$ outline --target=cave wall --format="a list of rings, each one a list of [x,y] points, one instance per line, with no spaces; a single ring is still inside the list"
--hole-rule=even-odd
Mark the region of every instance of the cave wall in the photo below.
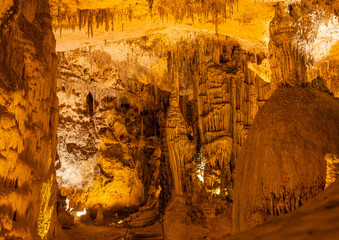
[[[103,205],[105,213],[128,208],[132,211],[142,205],[154,205],[158,200],[160,192],[160,163],[163,158],[163,147],[161,132],[165,132],[164,108],[168,103],[169,94],[155,89],[154,85],[135,79],[146,71],[144,65],[158,60],[148,52],[140,50],[131,44],[124,42],[108,44],[58,53],[61,63],[59,67],[58,90],[60,117],[58,128],[58,160],[56,164],[58,183],[62,194],[70,199],[70,205],[76,212],[86,208],[95,211],[99,205]],[[145,61],[135,59],[133,55],[143,55]],[[162,171],[164,175],[168,175],[167,171]]]
[[[110,205],[108,198],[122,199],[120,206],[137,206],[146,202],[149,196],[161,186],[161,196],[165,196],[166,201],[170,199],[171,192],[185,197],[185,202],[192,206],[198,206],[201,202],[201,198],[215,197],[225,200],[233,201],[233,184],[237,182],[234,172],[240,160],[240,169],[245,163],[245,159],[239,160],[246,137],[261,107],[268,101],[274,90],[283,85],[294,86],[310,86],[336,96],[336,76],[333,68],[321,64],[322,60],[312,59],[302,46],[294,43],[299,30],[294,13],[298,7],[287,8],[277,5],[277,14],[271,23],[271,39],[269,52],[251,52],[233,38],[199,33],[175,30],[160,32],[139,38],[101,43],[97,45],[59,54],[67,56],[61,67],[58,90],[60,97],[61,119],[59,127],[60,139],[60,161],[57,165],[60,174],[58,178],[62,184],[67,182],[67,165],[71,166],[75,157],[82,160],[76,163],[76,173],[90,171],[91,183],[83,182],[84,176],[79,175],[81,184],[87,190],[74,191],[75,184],[66,186],[64,193],[76,202],[88,201],[92,207],[98,204]],[[265,216],[253,222],[260,222],[269,215],[279,214],[285,211],[279,202],[279,208],[273,203],[269,206],[271,199],[280,199],[280,191],[262,202],[270,202],[263,207]],[[288,207],[286,211],[292,210],[308,198],[314,196],[323,186],[323,180],[316,180],[314,188],[310,185],[292,207]],[[138,200],[131,202],[128,194],[122,195],[107,189],[123,189],[125,193],[132,192],[133,186],[128,184],[121,188],[113,183],[120,178],[126,182],[137,182],[139,191],[134,194]],[[118,169],[129,172],[128,176],[119,178],[116,173]],[[150,181],[143,177],[150,173],[153,177]],[[95,196],[97,191],[101,192],[102,199]],[[318,174],[320,179],[324,178],[323,171]],[[208,214],[214,210],[207,209],[203,214]],[[150,146],[153,150],[145,150],[144,146]],[[144,159],[157,159],[153,163]],[[155,150],[156,155],[148,155]],[[272,71],[272,78],[270,74],[269,67]],[[326,71],[330,72],[327,78]],[[324,167],[322,162],[320,168]]]
[[[0,112],[1,119],[0,130],[1,137],[0,148],[0,239],[56,239],[56,229],[57,225],[55,204],[56,196],[56,181],[54,163],[56,156],[56,132],[58,113],[58,103],[56,95],[56,88],[57,58],[55,54],[55,42],[51,26],[51,18],[49,14],[49,2],[44,0],[31,1],[2,1],[0,13]]]

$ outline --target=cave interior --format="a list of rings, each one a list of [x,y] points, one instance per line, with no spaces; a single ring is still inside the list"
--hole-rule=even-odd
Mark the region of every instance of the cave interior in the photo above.
[[[224,239],[235,240],[268,239],[338,239],[339,233],[339,170],[339,0],[176,0],[0,0],[0,240],[37,240],[156,239],[177,240]]]

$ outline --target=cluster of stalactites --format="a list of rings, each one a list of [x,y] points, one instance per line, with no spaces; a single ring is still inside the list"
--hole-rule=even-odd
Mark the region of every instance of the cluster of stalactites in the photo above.
[[[143,111],[145,104],[143,96],[142,98],[143,90],[142,83],[136,83],[133,74],[138,75],[145,74],[145,70],[142,71],[141,67],[135,64],[132,57],[127,57],[126,61],[119,62],[104,58],[105,54],[101,51],[96,50],[92,51],[91,47],[78,49],[70,52],[57,52],[61,63],[59,70],[60,73],[59,77],[58,88],[60,89],[64,86],[67,99],[70,99],[76,88],[81,90],[80,97],[85,100],[89,91],[94,99],[93,104],[95,110],[95,104],[100,102],[109,98],[116,98],[117,106],[121,107],[123,100],[127,97],[130,103],[132,102],[138,109],[139,113]],[[90,64],[89,72],[87,71],[80,65],[76,63],[75,56],[86,58]],[[99,81],[104,83],[108,81],[112,83],[110,86],[97,84]],[[157,99],[158,89],[154,86],[154,98]],[[104,72],[100,66],[100,61],[102,65],[107,67]],[[132,68],[131,66],[136,66],[131,73]]]
[[[246,134],[260,106],[267,100],[270,95],[270,85],[266,83],[247,66],[248,62],[257,63],[258,60],[255,54],[250,53],[241,49],[240,44],[228,37],[216,36],[196,35],[192,38],[188,39],[183,39],[174,47],[169,51],[167,56],[169,78],[173,84],[173,90],[179,92],[184,95],[186,89],[193,88],[193,96],[198,115],[198,123],[201,145],[206,161],[206,165],[216,169],[223,168],[230,179],[230,163],[231,155],[237,157],[239,149],[243,142]]]
[[[93,26],[98,28],[104,25],[106,31],[114,31],[114,21],[116,16],[121,19],[124,11],[119,11],[115,9],[108,9],[110,8],[102,9],[78,9],[77,12],[61,11],[59,7],[57,18],[57,24],[55,24],[54,28],[59,29],[61,36],[62,29],[66,27],[66,28],[75,30],[77,26],[81,30],[87,27],[88,37],[93,36]]]
[[[196,15],[199,19],[203,18],[207,21],[211,15],[214,21],[218,19],[215,19],[221,17],[225,20],[229,15],[233,14],[235,4],[238,4],[238,0],[212,0],[198,1],[176,0],[159,0],[154,2],[155,13],[158,13],[161,19],[164,19],[165,16],[171,15],[178,21],[182,21],[185,17],[192,20],[192,24],[194,24]]]
[[[234,11],[234,6],[238,4],[238,0],[209,0],[203,1],[171,0],[159,0],[154,2],[150,8],[150,16],[158,15],[164,22],[164,16],[167,16],[167,21],[169,14],[177,22],[181,22],[186,19],[191,19],[193,26],[197,17],[201,21],[209,22],[212,21],[215,25],[215,29],[218,33],[218,24],[226,22],[227,18],[230,18]],[[57,8],[56,13],[56,22],[54,22],[54,29],[59,29],[61,34],[63,28],[74,29],[78,26],[80,30],[87,25],[88,37],[93,36],[93,25],[96,23],[97,28],[104,24],[106,31],[114,30],[114,21],[117,16],[117,21],[122,21],[123,16],[130,21],[134,18],[147,17],[146,15],[140,16],[134,14],[135,11],[132,5],[123,8],[113,7],[115,8],[95,9],[79,9],[76,11],[70,10],[67,6],[65,9],[60,6],[53,6]],[[139,8],[143,6],[135,6]]]
[[[91,32],[91,36],[93,37],[93,28],[94,20],[96,23],[96,27],[98,28],[104,24],[105,24],[105,30],[109,32],[110,24],[110,20],[113,29],[114,17],[115,13],[109,9],[98,9],[92,10],[94,9],[88,10],[89,9],[81,10],[78,9],[78,19],[79,29],[80,31],[82,27],[88,26],[88,36]]]
[[[172,83],[174,84],[173,89],[177,90],[183,94],[185,87],[189,88],[189,85],[206,83],[208,79],[209,69],[212,68],[220,68],[223,72],[223,64],[219,61],[230,61],[233,49],[234,48],[240,48],[239,44],[229,38],[225,37],[206,36],[198,34],[188,39],[183,39],[168,51],[167,56],[167,69]],[[244,65],[244,62],[240,63]]]

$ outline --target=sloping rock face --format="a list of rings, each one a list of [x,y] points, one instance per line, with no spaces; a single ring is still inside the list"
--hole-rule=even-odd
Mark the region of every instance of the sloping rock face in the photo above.
[[[56,133],[58,110],[58,103],[56,95],[56,84],[57,58],[55,54],[55,40],[52,32],[48,1],[42,0],[32,1],[1,1],[0,22],[0,155],[0,239],[56,239],[56,213],[55,209],[56,193],[56,180],[54,166],[56,155]]]
[[[327,94],[308,88],[295,87],[291,88],[282,87],[275,91],[269,100],[258,113],[245,141],[236,166],[234,207],[233,212],[233,226],[235,231],[242,231],[248,229],[273,215],[280,215],[294,210],[325,188],[327,165],[325,158],[327,154],[337,155],[339,151],[339,104],[338,100]]]
[[[275,239],[279,240],[288,239],[310,239],[314,240],[325,239],[336,239],[339,233],[339,198],[338,194],[339,190],[339,182],[337,179],[330,187],[313,199],[308,202],[303,206],[292,213],[275,218],[246,232],[240,233],[228,238],[226,236],[220,239],[243,240],[250,240],[259,239],[266,240]]]

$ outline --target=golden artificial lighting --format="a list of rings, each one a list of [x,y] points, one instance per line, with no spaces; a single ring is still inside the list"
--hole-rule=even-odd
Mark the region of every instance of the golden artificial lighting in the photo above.
[[[52,214],[53,209],[53,205],[49,206],[50,204],[51,190],[54,178],[54,175],[52,175],[50,180],[42,185],[41,192],[41,197],[40,212],[38,224],[38,233],[42,239],[45,239],[50,227]]]

